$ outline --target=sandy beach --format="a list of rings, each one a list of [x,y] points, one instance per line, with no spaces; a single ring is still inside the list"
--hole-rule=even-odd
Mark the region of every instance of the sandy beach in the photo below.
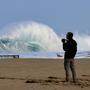
[[[76,64],[77,78],[78,80],[76,84],[73,83],[71,78],[71,82],[67,83],[66,81],[65,83],[65,77],[63,65],[63,59],[13,59],[11,60],[0,60],[0,90],[90,90],[90,59],[76,59]]]

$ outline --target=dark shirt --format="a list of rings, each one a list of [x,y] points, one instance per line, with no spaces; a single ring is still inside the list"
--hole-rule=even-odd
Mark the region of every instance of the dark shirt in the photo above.
[[[77,44],[75,40],[71,39],[72,40],[68,40],[64,43],[63,44],[63,48],[65,52],[64,58],[67,59],[73,59],[75,57],[77,50]]]

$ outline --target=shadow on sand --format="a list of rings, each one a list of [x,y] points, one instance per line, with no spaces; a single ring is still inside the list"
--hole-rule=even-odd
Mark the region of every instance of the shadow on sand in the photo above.
[[[90,87],[90,79],[85,79],[79,78],[76,83],[71,82],[73,81],[67,82],[65,82],[64,78],[55,77],[51,76],[50,76],[45,79],[34,79],[30,78],[32,79],[21,78],[17,78],[5,77],[0,77],[0,79],[4,79],[7,80],[5,79],[14,80],[22,80],[26,83],[38,83],[42,85],[48,85],[52,84],[57,85],[62,85],[66,86],[71,85],[78,86],[82,88],[86,87]],[[90,77],[90,75],[81,75],[84,77]]]

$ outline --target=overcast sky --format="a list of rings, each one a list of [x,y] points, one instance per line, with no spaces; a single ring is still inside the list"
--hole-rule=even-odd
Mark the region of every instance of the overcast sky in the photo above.
[[[90,0],[0,0],[0,28],[1,28],[10,23],[16,22],[27,21],[31,20],[43,23],[49,25],[51,27],[58,33],[65,31],[73,31],[77,30],[81,32],[83,32],[88,31],[90,34]]]

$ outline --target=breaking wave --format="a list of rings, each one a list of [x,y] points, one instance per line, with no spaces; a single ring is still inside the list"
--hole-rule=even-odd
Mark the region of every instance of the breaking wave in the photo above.
[[[78,51],[90,51],[90,35],[88,34],[86,34],[82,33],[84,34],[76,33],[75,36],[75,40],[77,41],[78,45]]]
[[[41,23],[33,22],[25,22],[21,23],[15,23],[11,24],[0,30],[0,52],[8,52],[23,53],[36,52],[40,51],[49,52],[58,52],[63,51],[62,49],[62,45],[61,40],[62,36],[58,36],[54,31],[53,29],[48,26]],[[82,34],[82,35],[78,33],[75,33],[74,38],[77,41],[78,45],[78,51],[90,51],[90,35],[86,34]]]
[[[20,53],[30,52],[45,51],[60,51],[61,49],[61,43],[60,39],[56,34],[53,29],[49,27],[46,25],[40,23],[32,22],[25,22],[23,23],[15,23],[8,26],[3,29],[1,33],[0,42],[0,51],[8,51]]]

